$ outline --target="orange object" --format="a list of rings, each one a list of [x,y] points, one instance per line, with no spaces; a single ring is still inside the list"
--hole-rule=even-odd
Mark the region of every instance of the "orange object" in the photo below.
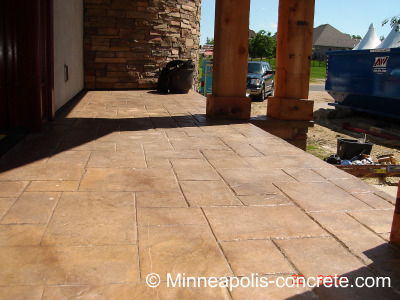
[[[399,180],[397,195],[396,199],[395,208],[392,225],[390,237],[390,241],[400,246],[400,182]]]

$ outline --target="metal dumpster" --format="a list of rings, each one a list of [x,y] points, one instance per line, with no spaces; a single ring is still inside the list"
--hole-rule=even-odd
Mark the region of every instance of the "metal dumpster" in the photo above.
[[[400,119],[400,48],[392,48],[388,49],[357,50],[341,51],[335,51],[327,52],[328,58],[325,90],[334,98],[335,102],[329,105],[349,107],[353,110],[379,115],[392,118]]]

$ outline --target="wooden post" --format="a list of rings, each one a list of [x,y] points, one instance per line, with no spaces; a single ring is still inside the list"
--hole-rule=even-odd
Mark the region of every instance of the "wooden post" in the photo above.
[[[279,0],[279,10],[277,40],[276,70],[275,83],[275,96],[268,99],[267,111],[267,115],[273,118],[287,120],[313,120],[313,101],[307,100],[308,96],[311,58],[312,54],[312,47],[313,27],[315,0]]]
[[[248,59],[248,45],[249,23],[250,0],[216,0],[215,28],[214,33],[214,49],[213,72],[213,93],[207,97],[207,116],[218,118],[229,118],[246,119],[250,118],[251,104],[251,99],[246,96],[247,63]]]
[[[399,180],[397,195],[395,206],[395,208],[392,225],[390,237],[390,241],[400,246],[400,182]]]

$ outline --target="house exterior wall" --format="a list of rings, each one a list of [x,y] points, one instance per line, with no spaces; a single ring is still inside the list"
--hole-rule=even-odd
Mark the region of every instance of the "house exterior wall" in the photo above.
[[[84,88],[83,44],[83,0],[54,0],[54,18],[53,16],[54,24],[54,108],[57,110]],[[68,66],[68,81],[65,72],[65,66]]]
[[[327,55],[325,53],[328,51],[350,50],[352,49],[347,47],[342,47],[324,46],[319,46],[315,45],[313,49],[313,54],[312,59],[314,60],[318,60],[322,61],[327,59]]]
[[[200,18],[201,0],[84,0],[84,50],[85,72],[85,88],[92,89],[123,89],[152,88],[156,87],[160,70],[171,60],[180,59],[193,59],[197,68],[200,30]]]

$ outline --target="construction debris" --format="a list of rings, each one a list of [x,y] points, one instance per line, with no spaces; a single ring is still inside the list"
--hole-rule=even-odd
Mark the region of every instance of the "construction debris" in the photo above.
[[[397,160],[394,158],[394,154],[389,154],[387,155],[378,156],[377,158],[378,162],[378,164],[382,164],[389,165],[397,164]]]
[[[372,149],[373,144],[366,142],[366,135],[359,139],[347,139],[337,138],[337,153],[325,159],[325,161],[336,166],[341,169],[355,176],[361,177],[374,176],[400,176],[400,165],[397,165],[397,161],[394,156],[394,154],[387,154],[378,156],[375,160],[369,155]]]

